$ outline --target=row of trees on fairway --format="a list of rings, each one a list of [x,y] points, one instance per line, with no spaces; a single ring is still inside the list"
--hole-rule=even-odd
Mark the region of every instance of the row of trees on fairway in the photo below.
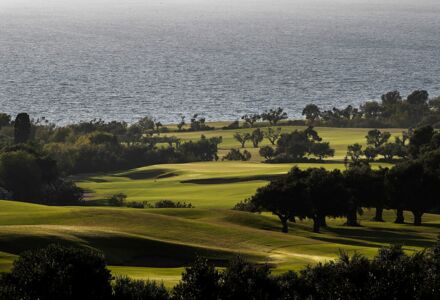
[[[265,187],[259,188],[254,196],[241,203],[237,204],[236,209],[255,211],[269,211],[278,216],[281,222],[283,232],[288,232],[288,222],[306,218],[313,220],[313,232],[319,232],[321,226],[326,226],[326,217],[346,217],[348,226],[358,226],[357,215],[364,208],[376,208],[375,221],[383,221],[382,215],[383,209],[393,209],[397,211],[396,223],[404,223],[404,210],[410,211],[414,218],[414,225],[421,225],[423,213],[439,211],[440,207],[440,150],[436,150],[423,153],[416,159],[407,160],[398,164],[390,169],[386,168],[372,170],[368,164],[353,165],[344,171],[337,170],[329,171],[322,168],[312,168],[305,170],[294,167],[285,178],[275,180]]]
[[[309,104],[304,108],[302,113],[309,124],[318,126],[319,125],[337,127],[380,127],[378,128],[390,127],[405,128],[429,125],[436,127],[440,127],[440,97],[429,99],[429,95],[427,91],[421,90],[417,90],[408,95],[404,100],[398,91],[392,91],[382,95],[380,102],[376,101],[369,101],[364,103],[357,108],[350,105],[343,109],[334,108],[330,110],[321,110],[316,104]]]
[[[125,277],[116,277],[113,281],[102,254],[93,250],[72,248],[54,245],[39,250],[29,251],[21,255],[15,263],[11,273],[0,275],[0,299],[17,300],[52,299],[75,300],[228,300],[244,299],[265,300],[338,299],[344,300],[363,299],[410,299],[427,300],[440,298],[440,245],[436,244],[432,248],[410,255],[405,254],[400,245],[381,249],[372,260],[357,254],[352,256],[342,253],[337,260],[309,266],[298,272],[291,271],[277,275],[273,275],[268,265],[255,265],[241,258],[232,259],[224,270],[220,271],[206,260],[199,258],[183,272],[181,280],[173,289],[167,290],[162,283],[151,281],[135,280]]]
[[[309,156],[316,157],[320,160],[324,158],[334,156],[334,149],[331,148],[329,142],[322,142],[322,139],[311,125],[309,127],[303,130],[295,130],[289,133],[281,133],[281,128],[275,128],[269,127],[266,132],[258,128],[250,133],[235,133],[234,138],[240,143],[242,148],[244,148],[247,141],[251,141],[254,147],[257,148],[264,138],[267,138],[272,146],[267,145],[260,148],[260,155],[265,158],[269,162],[297,162],[307,160],[309,160]]]
[[[396,136],[394,142],[390,142],[391,133],[385,131],[383,132],[377,129],[369,130],[366,139],[367,148],[363,149],[363,146],[357,143],[349,146],[347,149],[346,164],[357,165],[367,162],[374,161],[379,155],[382,156],[381,160],[391,162],[395,161],[396,157],[400,161],[417,158],[421,153],[425,153],[433,150],[440,149],[440,133],[435,131],[433,127],[428,125],[414,130],[403,131],[401,136]]]

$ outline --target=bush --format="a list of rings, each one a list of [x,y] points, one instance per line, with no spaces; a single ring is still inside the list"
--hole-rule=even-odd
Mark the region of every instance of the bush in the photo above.
[[[192,204],[191,203],[181,202],[175,202],[171,200],[162,200],[155,203],[155,208],[193,208]]]
[[[233,210],[251,212],[256,212],[260,211],[258,209],[250,199],[246,199],[246,200],[240,202],[236,204],[233,208]]]
[[[173,299],[180,300],[214,300],[219,299],[220,289],[221,288],[220,283],[221,278],[219,272],[216,270],[214,265],[209,264],[207,260],[199,258],[191,266],[186,268],[182,275],[182,280],[173,290]]]
[[[90,249],[65,247],[60,245],[51,245],[46,248],[25,252],[15,261],[11,272],[2,278],[3,284],[3,292],[7,297],[1,299],[8,299],[12,300],[17,299],[53,299],[74,300],[81,299],[88,300],[109,299],[111,296],[111,276],[110,272],[106,267],[103,255],[96,251]]]
[[[141,202],[135,201],[131,201],[126,203],[126,207],[133,208],[143,209],[144,208],[147,206],[148,207],[150,207],[148,203],[149,202]]]
[[[235,129],[239,129],[240,127],[239,121],[237,120],[234,121],[228,125],[223,127],[222,129],[227,130]]]
[[[112,196],[108,199],[108,203],[110,206],[121,207],[125,205],[125,203],[127,196],[123,193],[119,193]]]
[[[267,160],[269,160],[273,158],[275,154],[275,150],[272,147],[268,146],[264,146],[260,148],[259,153],[259,154]]]
[[[246,150],[245,150],[242,152],[241,153],[239,149],[231,149],[224,157],[223,159],[233,161],[246,161],[250,160],[251,156],[251,153]]]
[[[124,276],[125,277],[116,277],[113,287],[113,299],[118,300],[139,300],[143,299],[156,300],[166,300],[171,299],[168,292],[162,283],[160,284],[154,281],[134,280]]]

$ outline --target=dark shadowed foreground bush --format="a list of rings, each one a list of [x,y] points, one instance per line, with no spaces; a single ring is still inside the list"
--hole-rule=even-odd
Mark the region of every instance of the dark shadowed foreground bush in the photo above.
[[[110,283],[111,277],[110,271],[106,268],[106,264],[102,254],[93,250],[73,248],[56,245],[51,245],[46,248],[23,253],[14,263],[11,273],[2,276],[1,285],[0,299],[21,299],[26,300],[49,299],[78,300],[76,299],[89,300],[110,299],[112,292]]]
[[[269,266],[252,264],[240,258],[233,259],[223,271],[217,269],[205,259],[199,258],[183,272],[181,281],[171,292],[164,288],[163,284],[152,281],[133,280],[126,277],[119,277],[110,285],[110,274],[106,267],[101,255],[89,250],[81,250],[56,246],[50,246],[46,249],[28,252],[21,256],[14,265],[13,271],[0,278],[0,299],[30,299],[74,299],[163,300],[224,300],[245,299],[256,300],[325,299],[358,300],[383,299],[440,299],[440,242],[432,248],[410,255],[405,254],[401,246],[394,246],[381,249],[375,257],[370,260],[360,254],[348,255],[342,252],[338,260],[310,266],[297,273],[292,271],[279,275],[272,275]]]
[[[163,285],[158,283],[154,281],[134,280],[127,277],[117,277],[113,286],[114,293],[113,295],[113,299],[118,300],[136,300],[147,299],[162,300],[166,300],[170,299],[169,293]]]

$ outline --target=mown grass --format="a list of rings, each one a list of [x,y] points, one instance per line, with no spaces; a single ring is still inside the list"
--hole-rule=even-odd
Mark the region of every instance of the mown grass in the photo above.
[[[112,195],[122,192],[128,196],[127,201],[148,201],[153,202],[166,199],[175,201],[188,202],[199,208],[232,208],[236,203],[245,199],[254,194],[257,188],[267,184],[267,179],[287,173],[295,164],[266,164],[254,162],[206,162],[200,163],[157,165],[132,170],[127,172],[110,174],[85,178],[77,184],[88,191],[88,200],[100,200],[108,198]],[[317,167],[323,167],[327,169],[345,169],[344,163],[330,163],[320,164],[302,163],[297,165],[302,168]]]
[[[317,127],[315,129],[324,141],[330,142],[330,146],[335,150],[335,156],[331,159],[341,160],[345,157],[348,145],[358,143],[365,145],[365,137],[370,129],[362,128],[339,128]],[[232,137],[236,132],[245,133],[250,133],[255,129],[249,128],[244,129],[232,130],[214,130],[202,132],[175,132],[162,135],[175,136],[180,138],[184,141],[199,139],[202,134],[207,137],[222,136],[223,141],[220,145],[220,156],[225,154],[232,148],[239,148],[242,146]],[[248,142],[245,149],[252,153],[252,161],[261,161],[262,159],[258,152],[258,148],[253,148],[251,142]],[[306,127],[301,126],[281,126],[282,133],[286,133],[297,129],[301,130]],[[402,134],[403,129],[383,129],[384,131],[388,131],[394,136],[398,136]],[[264,139],[260,146],[270,145],[270,142],[266,139]],[[261,128],[265,132],[268,128]]]
[[[362,227],[345,227],[343,219],[328,219],[329,227],[320,234],[311,233],[311,224],[308,220],[291,223],[289,234],[281,234],[278,218],[267,213],[259,215],[229,210],[238,202],[254,194],[257,188],[266,184],[268,179],[288,172],[294,164],[262,164],[257,154],[251,162],[212,162],[158,165],[107,174],[81,177],[77,183],[87,190],[87,200],[92,204],[117,193],[125,193],[128,201],[155,201],[167,199],[191,203],[197,208],[189,209],[141,209],[98,207],[52,207],[7,201],[0,201],[0,271],[8,271],[15,256],[25,250],[43,246],[54,242],[95,248],[104,251],[114,274],[162,280],[169,288],[177,282],[184,267],[198,255],[208,258],[219,266],[224,266],[229,259],[236,255],[242,255],[255,262],[272,264],[275,273],[291,269],[298,270],[306,265],[337,257],[340,249],[352,252],[356,251],[372,257],[379,248],[392,243],[402,243],[407,251],[419,250],[429,246],[435,241],[440,225],[440,216],[428,215],[424,217],[425,224],[421,227],[393,224],[394,211],[385,212],[386,223],[371,222],[373,211],[367,211],[361,218]],[[348,144],[364,142],[367,129],[345,129],[319,128],[318,133],[336,149],[336,158],[321,164],[298,164],[300,168],[321,167],[329,169],[344,168],[342,161]],[[201,134],[208,136],[223,136],[223,142],[220,146],[223,152],[240,145],[231,137],[236,131],[215,130],[202,133],[177,133],[184,140],[198,139]],[[292,130],[299,127],[283,127],[283,131]],[[395,135],[402,130],[391,130]],[[259,150],[251,148],[254,154]]]
[[[279,221],[270,214],[253,214],[222,209],[144,209],[80,207],[50,207],[5,201],[0,201],[0,270],[8,270],[15,255],[25,250],[43,246],[52,242],[92,247],[104,251],[115,274],[124,274],[136,277],[163,280],[170,286],[177,281],[183,267],[199,255],[210,259],[220,266],[224,266],[227,260],[236,255],[242,255],[253,261],[261,263],[266,262],[275,267],[275,273],[290,269],[298,270],[306,265],[335,258],[341,249],[351,252],[356,251],[372,257],[379,248],[395,242],[403,244],[408,251],[419,250],[429,246],[435,241],[440,225],[440,217],[436,215],[428,215],[424,217],[425,224],[421,227],[393,224],[394,211],[387,211],[384,216],[388,222],[378,223],[370,221],[374,212],[367,211],[361,218],[361,227],[345,227],[343,219],[328,219],[329,227],[320,234],[312,234],[310,221],[300,221],[290,224],[290,234],[279,233]]]

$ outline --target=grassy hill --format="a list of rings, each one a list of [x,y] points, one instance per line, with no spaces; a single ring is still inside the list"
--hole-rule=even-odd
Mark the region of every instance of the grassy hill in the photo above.
[[[82,245],[103,250],[115,273],[145,278],[164,280],[170,285],[178,279],[183,267],[198,254],[216,261],[220,267],[232,256],[240,254],[254,261],[271,263],[278,271],[289,269],[298,269],[307,264],[336,257],[340,249],[359,252],[370,256],[375,254],[378,248],[391,243],[402,243],[408,251],[419,250],[430,245],[434,242],[440,226],[440,216],[427,215],[425,225],[419,228],[408,224],[398,225],[389,222],[379,223],[370,221],[373,212],[367,211],[361,218],[362,227],[345,227],[343,219],[329,220],[329,227],[320,234],[312,234],[310,221],[304,221],[290,225],[290,234],[280,234],[278,219],[266,214],[260,215],[221,209],[146,209],[79,207],[51,207],[6,201],[0,201],[0,270],[7,270],[14,256],[25,250],[45,245],[52,242]],[[390,222],[394,217],[394,212],[388,211],[384,216]]]
[[[268,262],[278,272],[290,269],[299,269],[308,264],[335,258],[340,250],[355,251],[371,256],[375,254],[378,248],[393,243],[403,244],[408,251],[419,250],[431,245],[436,238],[440,223],[440,215],[426,215],[424,227],[391,224],[394,217],[394,211],[385,212],[386,223],[370,222],[374,211],[367,211],[360,218],[362,227],[346,227],[343,219],[328,219],[329,227],[320,234],[312,234],[310,221],[300,221],[290,224],[290,234],[280,234],[280,225],[277,218],[269,214],[253,214],[229,210],[238,202],[252,195],[258,187],[267,184],[268,180],[286,173],[294,164],[262,164],[257,153],[259,149],[249,148],[254,154],[253,162],[213,162],[158,165],[107,174],[83,176],[76,178],[79,185],[87,190],[87,199],[90,204],[96,204],[112,195],[122,192],[128,196],[127,201],[156,201],[165,199],[189,202],[197,208],[189,209],[142,209],[99,207],[52,207],[7,201],[0,201],[0,271],[7,271],[16,255],[25,250],[55,242],[79,245],[96,248],[104,251],[114,274],[125,274],[133,277],[163,280],[169,287],[177,282],[184,266],[198,255],[207,257],[221,266],[231,257],[240,254],[255,262]],[[329,169],[344,168],[342,161],[348,144],[364,142],[367,129],[345,129],[319,128],[318,133],[336,149],[336,158],[321,164],[299,164],[300,168],[323,167]],[[223,136],[223,142],[220,146],[222,153],[240,145],[231,138],[235,131],[216,130],[200,133],[177,133],[184,140],[198,139],[202,133],[208,136]],[[283,127],[284,132],[299,127]],[[392,134],[399,134],[402,130],[392,130]]]

